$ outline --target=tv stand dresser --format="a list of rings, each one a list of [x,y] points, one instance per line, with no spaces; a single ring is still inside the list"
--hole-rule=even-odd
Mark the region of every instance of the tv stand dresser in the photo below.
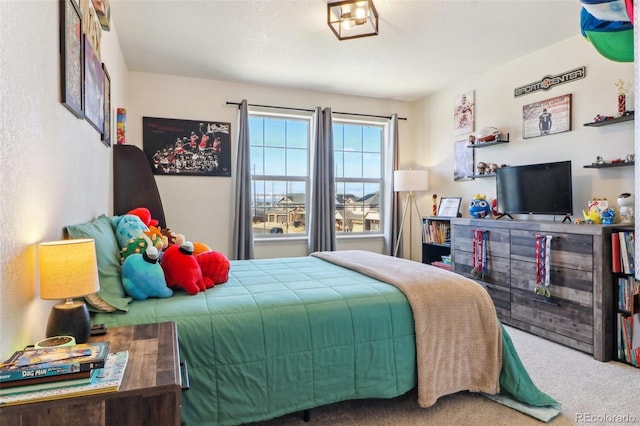
[[[451,247],[453,270],[478,282],[486,288],[493,300],[501,322],[544,338],[593,355],[596,360],[607,361],[613,358],[614,348],[614,316],[613,279],[611,268],[611,235],[614,225],[581,225],[555,222],[451,218]],[[535,294],[536,283],[536,235],[551,236],[550,269],[550,297]],[[486,252],[483,278],[478,276],[474,269],[474,231],[484,231]]]

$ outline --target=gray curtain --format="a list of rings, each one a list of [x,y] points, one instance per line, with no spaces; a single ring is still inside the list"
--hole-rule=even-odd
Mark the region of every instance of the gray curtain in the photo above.
[[[309,228],[309,242],[308,249],[309,253],[317,251],[334,251],[336,247],[335,212],[335,184],[333,148],[332,116],[330,108],[323,108],[317,107],[314,116],[314,136],[312,152],[312,169],[310,191],[310,207],[307,221]]]
[[[233,258],[240,260],[253,259],[254,255],[251,208],[251,182],[250,149],[248,115],[248,106],[246,100],[242,100],[239,106],[238,135],[238,146],[236,166],[235,185],[234,213],[235,217],[233,231]]]
[[[398,169],[399,157],[397,152],[398,142],[398,114],[393,114],[390,119],[388,129],[387,145],[385,147],[384,181],[385,183],[383,190],[384,194],[383,200],[391,200],[391,203],[383,203],[384,214],[381,216],[388,219],[384,224],[384,253],[388,255],[393,255],[393,251],[397,241],[401,218],[401,208],[400,193],[394,192],[393,171]],[[402,248],[401,245],[398,251],[398,256],[402,258]]]

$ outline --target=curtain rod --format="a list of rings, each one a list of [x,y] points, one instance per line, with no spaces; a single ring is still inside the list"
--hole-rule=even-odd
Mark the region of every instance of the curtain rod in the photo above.
[[[251,104],[247,106],[268,108],[289,110],[310,112],[314,112],[316,110],[310,109],[299,108],[289,107],[284,107],[267,105]],[[356,116],[391,119],[391,116],[386,116],[365,114],[355,113],[342,112],[332,111],[332,113],[336,114]],[[234,105],[238,106],[241,104],[238,102],[227,101],[226,104],[229,105]],[[407,120],[407,117],[398,117],[398,120]]]

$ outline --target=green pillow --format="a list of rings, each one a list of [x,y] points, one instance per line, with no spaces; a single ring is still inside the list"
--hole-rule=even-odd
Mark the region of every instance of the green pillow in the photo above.
[[[120,252],[113,228],[111,219],[105,215],[102,215],[91,222],[65,227],[70,238],[91,238],[95,240],[100,288],[97,293],[84,297],[92,311],[111,312],[117,310],[128,311],[128,306],[132,299],[126,296],[122,283],[121,275]]]

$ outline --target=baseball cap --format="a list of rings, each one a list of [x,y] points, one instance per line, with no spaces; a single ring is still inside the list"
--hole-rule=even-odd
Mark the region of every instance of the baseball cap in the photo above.
[[[634,43],[633,24],[628,21],[609,21],[601,20],[592,15],[583,7],[581,11],[581,31],[584,37],[591,42],[595,49],[603,56],[608,59],[619,62],[634,62]]]
[[[582,6],[592,15],[598,20],[607,21],[632,21],[632,15],[629,15],[627,7],[626,0],[581,0]]]

